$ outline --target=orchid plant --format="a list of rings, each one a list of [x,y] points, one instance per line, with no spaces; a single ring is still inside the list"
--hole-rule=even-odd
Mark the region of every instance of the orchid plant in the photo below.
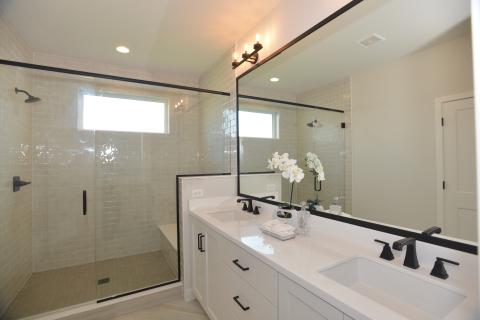
[[[307,168],[311,169],[315,176],[318,181],[325,181],[325,175],[323,166],[320,160],[317,155],[309,151],[306,155],[305,160],[305,164]]]
[[[272,155],[272,159],[268,159],[268,165],[267,167],[271,170],[279,170],[283,178],[287,179],[291,184],[291,192],[290,197],[289,208],[291,208],[293,193],[294,184],[295,182],[299,183],[303,180],[304,176],[303,170],[297,164],[297,160],[289,158],[289,154],[284,152],[281,156],[277,151]]]
[[[316,200],[313,202],[318,205],[319,201],[318,196],[318,192],[321,191],[322,187],[322,181],[325,181],[325,174],[323,166],[319,158],[315,153],[309,152],[307,152],[305,158],[305,166],[310,169],[310,170],[313,174],[313,184],[314,188],[313,188],[316,193]]]

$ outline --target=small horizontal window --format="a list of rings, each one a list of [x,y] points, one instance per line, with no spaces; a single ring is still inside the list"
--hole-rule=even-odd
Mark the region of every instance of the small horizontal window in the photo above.
[[[239,137],[260,138],[266,138],[271,139],[278,138],[277,127],[278,117],[276,113],[272,112],[263,112],[253,111],[239,110]]]
[[[110,131],[133,132],[160,133],[168,133],[168,105],[166,100],[149,100],[145,99],[110,95],[95,95],[85,94],[83,97],[83,107],[80,116],[81,122],[80,127],[85,130]]]

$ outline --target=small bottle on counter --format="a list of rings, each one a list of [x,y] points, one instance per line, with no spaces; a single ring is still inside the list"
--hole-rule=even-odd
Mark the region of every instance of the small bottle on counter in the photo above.
[[[298,214],[297,223],[297,232],[300,236],[301,235],[307,236],[309,233],[309,227],[310,213],[306,208],[306,203],[302,201],[301,206],[301,210],[296,214]]]

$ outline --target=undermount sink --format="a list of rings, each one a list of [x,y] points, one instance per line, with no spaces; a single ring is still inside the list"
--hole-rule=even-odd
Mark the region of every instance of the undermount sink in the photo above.
[[[242,221],[252,219],[252,215],[246,212],[240,211],[230,210],[226,210],[228,211],[222,211],[210,212],[209,215],[221,222]]]
[[[410,319],[422,320],[431,319],[442,319],[464,300],[466,296],[453,290],[435,283],[415,274],[411,271],[402,269],[394,266],[390,266],[362,257],[355,257],[320,271],[320,273],[334,281]]]

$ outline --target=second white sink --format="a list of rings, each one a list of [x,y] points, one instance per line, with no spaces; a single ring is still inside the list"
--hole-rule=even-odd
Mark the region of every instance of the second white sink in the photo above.
[[[355,257],[323,270],[320,273],[340,284],[410,319],[423,320],[442,319],[467,297],[462,294],[416,275],[410,271],[387,265],[362,257]]]
[[[216,219],[217,220],[223,222],[231,222],[240,221],[251,220],[253,216],[253,215],[243,211],[226,210],[228,211],[218,211],[209,213],[209,215]]]

